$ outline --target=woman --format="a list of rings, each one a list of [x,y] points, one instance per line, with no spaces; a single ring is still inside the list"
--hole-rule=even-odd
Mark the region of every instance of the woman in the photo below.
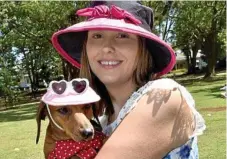
[[[81,68],[80,76],[89,79],[93,86],[101,97],[101,101],[97,105],[103,128],[103,131],[109,138],[99,153],[96,158],[99,159],[105,158],[110,159],[130,159],[189,158],[198,158],[197,139],[197,135],[201,135],[205,127],[204,120],[194,107],[194,100],[184,87],[170,79],[157,79],[161,76],[171,71],[175,63],[175,57],[174,52],[171,47],[151,32],[153,24],[153,14],[151,9],[137,2],[103,1],[94,1],[89,8],[82,9],[77,11],[77,15],[88,17],[86,21],[74,25],[58,32],[54,34],[52,39],[53,45],[62,56],[76,67]]]

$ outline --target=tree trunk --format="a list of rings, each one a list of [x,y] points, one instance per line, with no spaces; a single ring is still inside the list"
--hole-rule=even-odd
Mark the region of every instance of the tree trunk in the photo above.
[[[163,10],[162,15],[163,17],[167,17],[165,21],[165,27],[163,33],[163,37],[161,38],[165,41],[167,41],[168,38],[167,38],[171,27],[173,23],[173,21],[170,17],[170,11],[172,8],[173,1],[167,1]]]
[[[78,78],[79,73],[79,69],[78,69],[74,66],[73,66],[68,62],[63,59],[62,60],[62,67],[63,71],[64,79],[69,80],[73,79],[74,78]]]
[[[79,69],[73,66],[69,63],[68,64],[68,65],[70,73],[69,72],[70,76],[70,80],[74,78],[78,78],[79,76]]]
[[[205,76],[203,77],[206,78],[211,77],[215,75],[215,71],[216,57],[216,44],[215,40],[216,38],[217,40],[216,35],[213,34],[215,33],[211,33],[208,37],[207,41],[208,41],[207,45],[209,46],[205,46],[206,50],[208,51],[207,54],[207,61],[208,63]]]
[[[190,73],[195,74],[196,74],[196,56],[194,50],[193,52],[193,57],[191,59],[191,70],[192,72]]]
[[[188,47],[184,47],[182,50],[185,56],[186,56],[187,68],[187,74],[190,74],[190,63],[191,59],[190,54],[190,49]]]
[[[65,79],[69,78],[68,77],[68,71],[66,61],[62,58],[61,57],[62,65],[62,70],[64,78]]]
[[[29,61],[28,52],[27,54],[24,47],[23,47],[19,49],[21,50],[21,52],[23,55],[26,62],[25,65],[26,71],[28,75],[30,82],[31,92],[33,97],[35,97],[34,88],[34,83],[31,71],[29,65]]]
[[[206,48],[208,48],[205,50],[209,51],[207,55],[208,59],[208,63],[205,76],[203,77],[206,78],[216,75],[215,74],[215,67],[217,59],[216,53],[217,49],[217,18],[214,18],[217,16],[215,16],[217,12],[216,6],[217,2],[215,0],[213,8],[213,18],[212,20],[210,33],[208,35],[206,40],[209,41],[205,44],[207,44]]]
[[[192,68],[192,73],[195,74],[196,74],[196,59],[198,51],[201,47],[201,44],[199,39],[196,39],[195,42],[194,46],[192,48],[192,56],[191,60]]]

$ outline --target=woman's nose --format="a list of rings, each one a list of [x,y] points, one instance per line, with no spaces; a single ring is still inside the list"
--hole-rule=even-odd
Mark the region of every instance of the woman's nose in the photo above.
[[[103,52],[106,53],[114,53],[115,49],[113,42],[110,40],[109,39],[105,40],[105,42],[103,44]]]

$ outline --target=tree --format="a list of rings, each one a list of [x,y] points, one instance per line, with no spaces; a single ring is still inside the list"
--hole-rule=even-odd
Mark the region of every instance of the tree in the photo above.
[[[195,71],[196,55],[199,49],[201,49],[202,53],[206,54],[208,63],[207,71],[205,77],[211,76],[215,74],[215,66],[218,54],[221,54],[223,46],[223,37],[221,42],[217,37],[224,34],[223,31],[225,27],[225,16],[226,8],[225,2],[216,1],[214,2],[203,1],[195,2],[183,2],[179,3],[177,16],[175,20],[175,25],[174,29],[176,34],[176,45],[183,50],[190,50],[193,52],[191,60],[192,67]]]
[[[174,18],[177,10],[178,2],[172,1],[143,1],[143,4],[147,6],[152,8],[154,13],[154,17],[153,32],[165,41],[169,43],[174,43],[175,36],[173,32],[174,22],[175,24]]]
[[[0,94],[3,95],[3,96],[5,100],[5,105],[10,104],[12,105],[16,99],[15,97],[16,97],[17,92],[15,92],[15,87],[17,84],[17,72],[15,68],[16,64],[16,60],[15,55],[11,49],[12,48],[3,47],[3,42],[1,43],[0,52]]]
[[[218,56],[219,56],[224,53],[222,44],[226,45],[225,44],[225,42],[223,43],[223,38],[222,40],[220,34],[226,34],[225,28],[226,26],[225,21],[226,23],[226,2],[219,2],[215,1],[211,3],[206,4],[208,5],[207,6],[211,15],[211,17],[208,26],[209,26],[207,34],[204,37],[204,45],[203,49],[204,53],[206,53],[208,61],[208,66],[206,71],[205,78],[208,77],[215,75],[215,67]]]
[[[65,70],[61,70],[62,66],[60,64],[64,61],[56,52],[53,48],[51,44],[51,37],[54,32],[58,30],[66,27],[81,19],[75,16],[75,6],[80,7],[89,2],[71,2],[73,1],[65,2],[41,1],[33,1],[31,2],[27,1],[21,2],[14,1],[10,2],[0,2],[0,7],[3,8],[0,14],[0,21],[1,23],[0,28],[2,35],[0,39],[5,41],[5,46],[10,48],[13,47],[17,48],[16,51],[16,55],[22,57],[21,62],[21,67],[23,72],[24,69],[29,76],[31,82],[32,88],[38,85],[38,82],[41,77],[47,80],[51,80],[50,76],[55,77],[63,73],[61,72]]]

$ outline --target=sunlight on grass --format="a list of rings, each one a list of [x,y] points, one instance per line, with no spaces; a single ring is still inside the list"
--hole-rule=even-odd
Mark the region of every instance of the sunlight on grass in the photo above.
[[[221,75],[216,77],[212,79],[204,80],[202,78],[196,79],[192,76],[186,76],[183,78],[175,79],[180,83],[186,87],[192,95],[195,101],[197,110],[201,113],[205,120],[207,128],[203,135],[199,136],[198,140],[199,142],[199,151],[200,159],[226,159],[226,110],[219,111],[209,110],[209,108],[218,108],[226,106],[226,100],[222,97],[220,93],[221,93],[220,89],[226,84],[226,74]]]
[[[11,119],[7,119],[4,123],[1,119],[0,126],[0,134],[1,138],[0,149],[0,154],[1,158],[8,159],[43,159],[43,153],[42,151],[45,132],[48,121],[43,121],[42,126],[42,130],[39,144],[36,145],[36,134],[37,130],[36,126],[35,113],[36,109],[34,106],[30,106],[27,108],[31,108],[34,110],[26,112],[22,107],[22,112],[18,109],[11,110],[3,112],[0,112],[0,117],[4,116],[5,118],[10,117],[11,117]],[[16,115],[12,118],[12,114]],[[25,118],[26,120],[23,120],[24,116]],[[30,117],[30,119],[26,119],[28,117]]]
[[[202,112],[202,114],[204,117],[206,122],[207,128],[205,132],[202,136],[199,137],[199,142],[200,158],[205,159],[225,159],[226,157],[226,133],[226,123],[225,116],[226,118],[226,113],[225,111],[222,111],[218,112]]]
[[[223,75],[218,77],[217,77],[210,81],[206,81],[202,79],[195,79],[187,77],[184,80],[183,78],[177,79],[176,80],[187,88],[192,95],[196,103],[196,106],[199,110],[200,108],[215,107],[227,106],[226,105],[225,99],[221,96],[221,93],[220,88],[221,88],[226,84],[226,80],[225,75]]]

